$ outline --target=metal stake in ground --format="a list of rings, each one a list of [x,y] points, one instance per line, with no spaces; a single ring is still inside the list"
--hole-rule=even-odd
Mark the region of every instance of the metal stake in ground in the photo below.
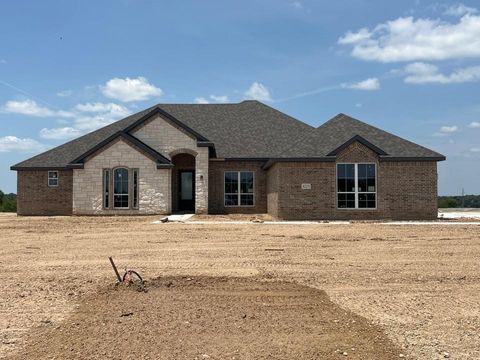
[[[120,275],[114,262],[112,257],[109,257],[110,262],[114,270],[117,277],[119,283],[122,282],[122,279]]]

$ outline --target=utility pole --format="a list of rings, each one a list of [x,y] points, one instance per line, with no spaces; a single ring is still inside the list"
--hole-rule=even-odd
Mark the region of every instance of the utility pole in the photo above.
[[[465,208],[465,198],[464,189],[462,186],[462,208]]]

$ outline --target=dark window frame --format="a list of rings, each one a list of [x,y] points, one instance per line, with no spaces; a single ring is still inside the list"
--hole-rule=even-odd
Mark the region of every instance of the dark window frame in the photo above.
[[[111,173],[112,173],[111,169],[103,169],[103,185],[102,189],[103,195],[103,209],[110,209],[111,207],[111,194],[112,196],[111,187]]]
[[[223,174],[223,203],[224,207],[255,207],[255,171],[247,170],[226,170]],[[237,173],[237,192],[226,192],[226,173]],[[241,173],[247,173],[251,174],[252,178],[252,183],[253,187],[252,192],[242,192],[242,185],[241,178],[242,180]],[[227,196],[237,196],[237,204],[229,205],[226,200]],[[242,196],[252,196],[252,204],[242,205]]]
[[[132,204],[131,202],[132,209],[139,209],[139,200],[140,202],[139,195],[140,180],[139,175],[139,169],[132,169]]]

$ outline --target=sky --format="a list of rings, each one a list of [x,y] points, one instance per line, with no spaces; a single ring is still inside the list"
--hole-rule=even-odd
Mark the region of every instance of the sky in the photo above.
[[[471,194],[480,194],[480,24],[480,1],[457,2],[336,0],[332,1],[294,0],[190,1],[143,1],[137,0],[93,1],[17,1],[0,2],[0,190],[16,193],[16,172],[8,170],[11,165],[157,103],[221,103],[257,99],[315,127],[339,113],[344,113],[444,154],[448,160],[439,164],[439,191],[440,195]]]

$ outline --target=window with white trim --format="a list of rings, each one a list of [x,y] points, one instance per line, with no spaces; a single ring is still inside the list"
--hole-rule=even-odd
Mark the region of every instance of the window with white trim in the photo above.
[[[51,187],[57,187],[59,184],[59,176],[58,171],[48,171],[48,186]]]
[[[337,207],[340,209],[376,209],[376,165],[373,163],[343,163],[341,164],[337,164]]]
[[[224,205],[228,207],[235,206],[254,206],[254,173],[251,171],[228,171],[224,173]]]

